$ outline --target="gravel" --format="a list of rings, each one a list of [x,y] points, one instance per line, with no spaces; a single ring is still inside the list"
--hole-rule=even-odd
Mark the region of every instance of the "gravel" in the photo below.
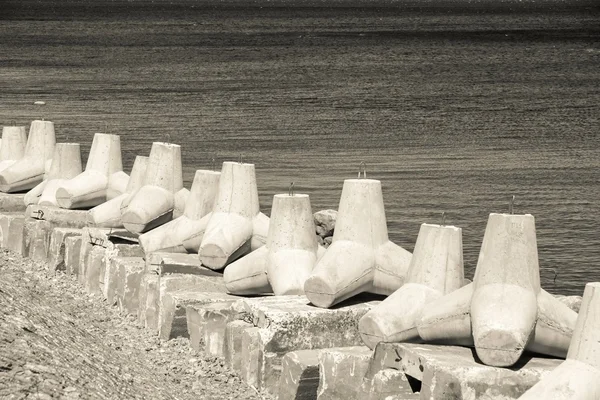
[[[133,316],[120,314],[118,309],[109,306],[100,296],[87,294],[72,276],[48,271],[45,264],[26,259],[5,250],[0,250],[0,399],[257,399],[270,398],[244,383],[236,373],[226,366],[222,360],[192,349],[187,339],[178,339],[165,342],[141,326]]]

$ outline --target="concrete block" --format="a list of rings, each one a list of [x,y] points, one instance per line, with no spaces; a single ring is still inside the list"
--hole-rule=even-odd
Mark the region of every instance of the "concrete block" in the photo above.
[[[23,213],[11,212],[5,212],[0,214],[0,247],[9,249],[9,250],[22,254],[23,238],[23,229],[24,217]]]
[[[221,299],[224,301],[229,298],[229,302],[232,303],[236,300],[225,294],[224,285],[221,277],[211,277],[192,275],[185,275],[178,274],[162,276],[159,279],[159,337],[164,340],[168,340],[180,336],[189,337],[187,324],[186,309],[186,305],[195,304],[201,305],[210,303],[214,300]]]
[[[25,204],[24,199],[25,194],[4,193],[0,193],[0,212],[4,213],[5,212],[23,212],[26,208]]]
[[[242,335],[245,330],[254,326],[246,321],[236,320],[226,324],[225,332],[224,351],[224,357],[227,364],[236,371],[241,371],[242,353]]]
[[[54,228],[50,236],[49,255],[49,266],[50,270],[59,271],[66,271],[65,252],[65,239],[71,237],[81,237],[81,229],[69,228]]]
[[[159,266],[160,275],[171,274],[187,274],[194,275],[217,276],[223,276],[222,272],[217,272],[203,266],[197,254],[171,253],[165,253],[160,252],[156,253],[152,253],[152,263]]]
[[[66,273],[72,275],[79,275],[79,264],[81,245],[81,235],[78,236],[73,236],[65,238],[65,257],[64,255],[66,269]]]
[[[102,287],[104,297],[109,305],[118,305],[117,298],[117,292],[123,297],[124,291],[125,268],[124,264],[130,264],[132,263],[137,264],[142,261],[141,257],[112,257],[110,260],[106,258],[105,267],[106,265],[106,270]]]
[[[115,296],[120,311],[129,314],[137,315],[139,307],[139,291],[141,280],[145,270],[144,261],[141,257],[124,257],[117,259],[116,264],[119,270],[118,274],[119,282]]]
[[[9,250],[21,255],[23,255],[23,244],[24,224],[25,218],[21,217],[17,217],[19,218],[14,218],[9,221],[8,232],[8,240],[7,247]]]
[[[368,368],[372,352],[367,346],[355,346],[352,347],[325,349],[319,354],[319,365],[320,381],[317,396],[317,400],[352,399],[358,399],[358,392]]]
[[[23,256],[39,261],[47,261],[48,255],[48,251],[50,240],[50,235],[55,225],[47,221],[29,218],[25,218],[23,232]]]
[[[101,269],[99,275],[99,285],[102,291],[104,298],[107,298],[107,292],[108,288],[106,284],[108,279],[109,267],[114,259],[118,257],[135,257],[140,258],[143,256],[140,245],[132,244],[113,243],[112,241],[107,241],[105,245],[104,261],[101,265]]]
[[[44,220],[54,224],[60,227],[65,227],[81,229],[87,226],[87,211],[83,210],[73,210],[60,208],[55,206],[45,205],[29,205],[25,212],[26,217],[40,220]]]
[[[357,395],[358,399],[373,400],[418,400],[420,397],[420,393],[411,387],[412,379],[420,389],[420,381],[417,381],[400,371],[393,369],[383,369],[378,372],[370,379],[365,379]]]
[[[246,321],[252,321],[253,326],[259,329],[255,332],[247,330],[242,333],[245,341],[242,345],[242,377],[250,384],[256,383],[258,389],[264,389],[271,393],[275,393],[281,369],[281,358],[287,352],[299,350],[354,346],[363,345],[357,328],[359,318],[380,302],[371,300],[367,296],[356,298],[366,302],[350,303],[331,309],[318,308],[311,305],[306,296],[271,296],[239,300],[234,306]]]
[[[219,357],[225,357],[225,340],[227,324],[235,319],[237,312],[232,306],[237,297],[225,294],[209,293],[205,294],[209,301],[199,302],[195,302],[188,304],[185,308],[188,332],[192,348],[199,350],[203,350],[208,355]]]
[[[420,391],[420,399],[499,399],[515,399],[540,380],[541,376],[557,367],[563,361],[559,359],[533,357],[532,354],[526,353],[512,368],[500,368],[484,365],[477,359],[473,349],[465,347],[401,343],[381,343],[377,346],[364,379],[372,379],[379,371],[389,368],[403,372],[415,391]]]
[[[145,272],[141,279],[139,297],[138,319],[145,327],[153,331],[158,331],[158,313],[157,311],[159,287],[159,275],[155,272]]]
[[[319,355],[322,350],[301,350],[287,353],[282,359],[282,370],[279,382],[278,400],[312,400],[317,398],[317,392],[320,380],[319,371]]]
[[[85,288],[88,293],[101,294],[102,292],[99,283],[101,274],[104,268],[104,258],[106,250],[103,246],[91,246],[88,256],[84,264],[85,266]]]

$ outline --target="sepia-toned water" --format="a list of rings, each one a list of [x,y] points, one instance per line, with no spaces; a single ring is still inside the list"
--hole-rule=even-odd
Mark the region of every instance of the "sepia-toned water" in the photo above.
[[[169,141],[182,145],[185,180],[188,187],[195,171],[229,159],[255,163],[262,211],[269,213],[273,194],[285,192],[293,180],[296,192],[310,193],[313,210],[337,208],[344,178],[356,178],[361,160],[366,163],[367,177],[382,180],[390,240],[412,251],[421,222],[441,223],[441,212],[446,212],[446,223],[462,227],[466,273],[472,278],[489,212],[508,212],[511,197],[515,194],[514,212],[535,215],[542,285],[553,293],[580,294],[586,281],[600,281],[600,16],[596,9],[498,12],[388,8],[271,8],[214,7],[187,0],[176,4],[143,2],[67,2],[23,0],[0,4],[0,124],[27,124],[35,118],[54,120],[59,141],[80,141],[87,154],[94,132],[120,133],[126,170],[130,170],[135,154],[148,155],[152,141]],[[33,106],[35,100],[45,100],[46,106]]]

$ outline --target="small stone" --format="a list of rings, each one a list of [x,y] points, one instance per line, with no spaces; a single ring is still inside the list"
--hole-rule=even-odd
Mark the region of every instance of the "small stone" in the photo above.
[[[329,236],[323,239],[324,245],[326,247],[330,246],[332,244],[333,236]]]
[[[337,211],[329,209],[330,210],[324,210],[318,211],[313,214],[314,220],[316,226],[320,226],[330,235],[334,232],[337,215]]]

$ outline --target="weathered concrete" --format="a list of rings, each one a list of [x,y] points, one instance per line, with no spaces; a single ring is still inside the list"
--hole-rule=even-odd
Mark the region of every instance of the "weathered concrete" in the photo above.
[[[61,208],[74,209],[86,209],[94,207],[109,200],[108,192],[123,192],[125,188],[121,190],[115,189],[128,181],[127,175],[122,170],[121,147],[119,135],[96,133],[94,137],[84,172],[72,178],[61,183],[56,190],[56,201]],[[109,191],[109,186],[113,188]]]
[[[575,296],[577,295],[570,296],[558,295],[554,295],[555,299],[556,298],[571,309],[576,312],[579,313],[582,302],[582,296]]]
[[[153,271],[147,271],[142,276],[140,284],[139,298],[138,319],[143,326],[153,331],[158,331],[158,312],[157,308],[158,304],[159,282],[159,275]]]
[[[224,278],[228,291],[235,294],[260,294],[273,292],[277,295],[283,295],[304,294],[304,284],[318,260],[324,253],[324,248],[319,249],[315,234],[315,229],[309,196],[304,194],[280,194],[274,196],[266,246],[232,263],[225,269]]]
[[[144,181],[148,161],[148,157],[142,156],[136,156],[128,182],[124,193],[114,197],[107,201],[93,208],[88,211],[88,220],[91,225],[104,228],[123,228],[121,208],[123,201],[142,186]]]
[[[510,366],[517,362],[525,348],[534,352],[561,357],[565,357],[578,314],[540,287],[535,225],[533,215],[492,214],[489,218],[473,283],[429,303],[417,324],[418,333],[425,341],[442,341],[453,344],[474,344],[478,355],[485,364],[496,366]]]
[[[125,292],[126,276],[129,265],[135,265],[136,272],[138,264],[142,263],[142,270],[145,270],[144,261],[141,257],[131,256],[116,256],[105,260],[106,268],[103,281],[103,285],[101,285],[104,297],[109,305],[119,305],[117,297],[119,295],[123,298]],[[139,293],[135,301],[139,304]],[[141,286],[141,277],[138,286]]]
[[[359,329],[364,342],[372,350],[379,341],[392,342],[400,342],[420,339],[416,327],[416,323],[420,318],[423,310],[429,302],[455,290],[459,289],[463,285],[464,277],[462,242],[462,232],[460,228],[427,224],[422,224],[420,230],[407,274],[405,284],[393,293],[372,310],[367,313],[359,322]]]
[[[100,294],[103,293],[99,284],[102,273],[105,267],[105,260],[104,260],[106,249],[101,246],[93,246],[89,252],[85,262],[86,266],[85,272],[86,276],[85,281],[85,288],[88,293]]]
[[[269,218],[260,212],[254,164],[247,164],[231,162],[223,162],[218,194],[213,211],[209,216],[209,220],[200,246],[199,255],[203,265],[215,270],[221,270],[228,264],[265,244],[269,225]]]
[[[282,359],[282,370],[280,380],[278,384],[278,400],[311,400],[316,399],[320,380],[319,371],[319,355],[322,350],[300,350],[287,353]]]
[[[91,228],[82,228],[82,238],[80,250],[80,259],[79,263],[80,267],[79,279],[82,284],[86,285],[87,270],[89,266],[86,261],[90,252],[93,247],[103,247],[106,251],[106,256],[108,260],[115,256],[132,257],[142,257],[143,253],[139,245],[132,244],[114,243],[111,239],[109,229]],[[105,262],[98,265],[100,269],[97,273],[99,277],[95,285],[103,284],[106,272]]]
[[[31,124],[28,138],[23,157],[0,172],[0,191],[8,193],[27,191],[33,188],[42,181],[46,172],[49,171],[56,141],[53,122],[47,121],[34,120]]]
[[[252,321],[254,328],[243,331],[242,358],[242,375],[247,382],[259,388],[274,392],[281,372],[281,358],[285,353],[298,350],[362,345],[362,341],[357,328],[357,321],[367,312],[379,302],[375,301],[366,301],[339,307],[332,309],[324,309],[311,306],[309,300],[304,296],[272,296],[239,300],[233,305],[239,312],[241,320]]]
[[[4,212],[0,214],[0,245],[2,248],[6,248],[21,254],[23,242],[23,232],[24,216],[22,213],[14,212]]]
[[[59,271],[66,271],[66,239],[72,237],[81,237],[81,229],[67,228],[58,228],[54,228],[51,234],[50,241],[48,262],[50,270]]]
[[[65,257],[64,255],[66,269],[66,273],[72,275],[79,275],[79,265],[81,245],[81,235],[78,236],[73,236],[65,238]]]
[[[382,342],[377,345],[365,379],[372,379],[379,371],[389,368],[401,371],[410,377],[409,382],[416,390],[420,390],[420,399],[427,400],[447,399],[492,400],[516,399],[539,380],[541,376],[555,368],[562,361],[557,359],[532,357],[528,355],[520,359],[517,364],[509,368],[498,368],[484,365],[477,358],[473,349],[464,347],[401,343],[386,343]],[[411,390],[405,387],[397,391]]]
[[[24,203],[24,194],[10,193],[0,193],[0,212],[4,213],[9,212],[21,212],[25,211],[26,207]]]
[[[226,327],[229,322],[234,320],[237,315],[237,311],[231,306],[239,297],[218,293],[204,293],[203,299],[191,302],[185,306],[188,333],[192,347],[198,350],[202,349],[207,354],[212,356],[225,357],[225,345]]]
[[[24,220],[23,235],[23,256],[39,261],[47,261],[50,238],[51,233],[55,226],[54,224],[48,221],[27,218]]]
[[[582,303],[575,330],[569,348],[566,360],[554,370],[546,375],[520,398],[526,400],[540,399],[569,400],[590,400],[600,398],[600,282],[586,284]]]
[[[122,214],[122,223],[128,231],[141,234],[172,220],[176,203],[176,197],[181,196],[188,197],[184,193],[182,174],[181,149],[180,145],[158,142],[154,142],[151,149],[143,185],[122,202],[121,206],[125,208]]]
[[[87,218],[86,211],[64,209],[50,205],[36,205],[29,205],[26,210],[25,215],[29,218],[47,221],[58,227],[64,227],[81,229],[87,226]]]
[[[222,277],[222,273],[214,271],[201,265],[200,259],[199,259],[197,254],[169,253],[162,252],[156,252],[147,257],[150,261],[151,268],[156,268],[161,275],[176,274],[215,276]]]
[[[226,324],[224,346],[224,357],[227,364],[236,371],[241,371],[242,355],[242,337],[245,330],[254,326],[248,322],[240,320],[234,320]]]
[[[344,182],[333,241],[325,254],[319,261],[310,276],[306,281],[304,289],[307,296],[315,306],[326,308],[336,304],[361,292],[368,292],[389,295],[402,286],[412,257],[411,253],[389,241],[380,181],[369,179],[348,179]]]
[[[218,190],[221,172],[197,169],[183,215],[159,227],[140,235],[140,242],[146,253],[157,251],[163,251],[185,253],[193,253],[197,255],[209,218],[204,218],[212,211]]]
[[[63,183],[81,173],[82,169],[80,146],[78,143],[58,143],[55,147],[50,168],[43,181],[27,193],[24,200],[26,205],[36,204],[45,205],[58,206],[56,199],[56,189]]]
[[[408,376],[401,371],[394,369],[382,369],[375,374],[372,378],[365,378],[357,394],[357,399],[372,400],[416,400],[420,398],[420,393],[419,393],[421,382],[414,379]],[[412,388],[411,384],[418,387]]]
[[[6,169],[24,156],[27,139],[26,128],[25,126],[3,126],[2,133],[2,137],[0,149],[0,171]]]
[[[221,299],[229,297],[224,295],[225,289],[221,277],[208,277],[192,275],[169,275],[167,276],[160,276],[159,281],[160,298],[159,299],[159,337],[164,340],[168,340],[180,336],[189,337],[187,324],[186,309],[187,305],[195,304],[199,306],[210,303],[217,299]],[[176,290],[179,286],[183,290]],[[229,302],[233,302],[233,297]]]
[[[144,325],[153,330],[158,331],[162,325],[168,326],[168,314],[162,317],[166,322],[163,324],[161,318],[162,302],[166,295],[173,292],[198,287],[203,287],[208,291],[225,293],[225,289],[221,277],[211,277],[195,275],[172,274],[161,276],[153,271],[147,271],[144,276],[142,282],[143,287],[140,296],[146,299],[140,299],[140,306],[144,308],[139,314]],[[185,313],[183,317],[185,320]]]
[[[350,399],[357,398],[357,394],[369,365],[371,358],[372,352],[368,347],[362,346],[324,349],[319,353],[319,384],[317,396],[318,400]]]
[[[144,273],[144,260],[140,257],[118,257],[116,263],[118,270],[118,285],[115,295],[117,302],[120,311],[128,314],[137,315],[139,308],[139,291],[142,277]]]

